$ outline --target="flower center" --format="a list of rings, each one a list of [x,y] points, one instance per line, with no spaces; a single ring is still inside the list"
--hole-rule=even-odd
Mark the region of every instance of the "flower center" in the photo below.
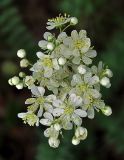
[[[74,111],[74,107],[71,105],[70,105],[66,107],[64,111],[64,114],[70,114],[68,115],[73,114]]]
[[[81,40],[76,40],[74,43],[74,45],[76,49],[80,49],[84,47],[85,45],[85,41]]]
[[[43,65],[47,67],[52,67],[53,66],[52,62],[50,58],[44,58],[43,61]]]

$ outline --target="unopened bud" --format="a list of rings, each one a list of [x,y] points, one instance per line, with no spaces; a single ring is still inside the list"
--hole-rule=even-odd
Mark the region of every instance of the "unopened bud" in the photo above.
[[[19,77],[15,76],[11,79],[11,81],[13,85],[17,85],[18,84],[20,80]]]
[[[20,66],[23,68],[25,68],[29,65],[29,61],[26,59],[22,59],[20,62]]]
[[[26,55],[26,53],[24,49],[20,49],[19,51],[18,49],[17,56],[20,58],[24,58]]]
[[[76,17],[72,17],[70,21],[72,25],[76,25],[78,23],[78,19]]]

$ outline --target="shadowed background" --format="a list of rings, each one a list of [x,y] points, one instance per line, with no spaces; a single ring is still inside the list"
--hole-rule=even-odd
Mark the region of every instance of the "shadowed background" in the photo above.
[[[67,160],[65,159],[72,160],[124,160],[124,70],[124,12],[123,8],[124,4],[124,0],[55,0],[0,0],[0,74],[0,141],[0,160]],[[19,66],[19,60],[16,55],[17,49],[24,48],[27,52],[28,58],[33,61],[35,61],[36,57],[35,53],[40,49],[37,45],[38,41],[42,39],[42,35],[46,30],[45,25],[48,18],[54,17],[61,13],[66,13],[72,16],[76,16],[79,20],[76,30],[86,29],[93,45],[98,53],[95,63],[102,59],[112,70],[115,76],[112,79],[112,87],[109,89],[103,89],[102,91],[105,102],[113,108],[113,113],[111,117],[106,117],[100,114],[96,114],[96,118],[93,120],[84,120],[83,124],[88,130],[89,134],[87,140],[83,141],[77,146],[73,146],[71,143],[72,132],[68,132],[64,133],[64,139],[61,140],[61,146],[57,149],[53,149],[48,146],[47,139],[44,137],[43,132],[44,127],[31,127],[22,124],[22,121],[17,118],[17,113],[27,110],[24,104],[25,99],[31,95],[27,90],[19,91],[8,85],[8,79],[14,75],[18,75],[20,69]]]

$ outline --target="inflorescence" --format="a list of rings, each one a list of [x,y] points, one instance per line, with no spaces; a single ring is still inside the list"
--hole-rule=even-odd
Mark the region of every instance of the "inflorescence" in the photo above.
[[[60,33],[56,36],[49,32],[44,32],[44,40],[40,40],[38,44],[42,51],[37,52],[36,54],[38,58],[37,62],[32,65],[26,57],[26,53],[24,49],[18,50],[17,55],[21,59],[20,64],[21,67],[24,68],[28,67],[32,74],[27,76],[25,72],[19,72],[19,76],[15,76],[8,81],[10,85],[15,85],[17,89],[22,89],[26,87],[30,90],[32,94],[31,98],[29,98],[24,102],[27,106],[27,112],[21,113],[18,114],[18,117],[22,119],[25,124],[29,124],[31,126],[38,126],[41,124],[47,126],[47,128],[44,132],[45,137],[48,137],[48,142],[51,147],[57,148],[60,143],[60,136],[62,136],[63,130],[72,130],[74,127],[74,135],[72,139],[72,144],[77,145],[79,144],[81,140],[85,140],[87,136],[87,129],[82,126],[82,119],[86,118],[93,119],[95,115],[95,111],[99,112],[100,111],[107,116],[111,115],[112,111],[110,106],[105,105],[104,101],[100,92],[102,86],[108,88],[111,86],[110,79],[113,75],[111,70],[101,62],[99,62],[98,66],[92,65],[93,58],[97,56],[97,52],[91,46],[91,42],[87,35],[86,30],[81,30],[78,32],[74,29],[69,36],[65,32],[67,28],[78,23],[78,19],[75,17],[70,17],[65,14],[64,16],[60,15],[58,17],[48,20],[46,29],[50,30],[55,29],[59,29]]]

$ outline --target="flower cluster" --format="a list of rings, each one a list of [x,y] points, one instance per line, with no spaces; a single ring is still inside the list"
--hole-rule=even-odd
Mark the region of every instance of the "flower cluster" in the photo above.
[[[101,62],[99,62],[98,66],[92,65],[93,58],[97,56],[97,52],[91,46],[91,42],[87,35],[86,30],[81,30],[78,32],[74,29],[69,36],[65,31],[69,26],[75,25],[79,22],[76,17],[72,17],[65,15],[60,15],[53,19],[48,20],[47,25],[47,29],[50,30],[55,28],[59,29],[60,33],[56,36],[49,32],[44,32],[44,40],[39,41],[38,45],[42,50],[36,53],[38,58],[37,62],[32,65],[27,59],[25,50],[21,49],[17,52],[17,56],[21,59],[20,64],[21,68],[28,67],[32,74],[27,76],[24,72],[19,72],[19,77],[15,76],[8,81],[10,85],[15,85],[17,89],[21,89],[26,86],[31,92],[32,96],[25,101],[26,106],[28,104],[26,113],[19,113],[18,117],[22,119],[25,124],[29,124],[31,126],[38,126],[41,124],[47,126],[47,128],[44,132],[45,137],[48,137],[48,142],[50,146],[55,148],[59,146],[60,142],[60,137],[62,136],[63,130],[72,130],[74,127],[74,135],[72,139],[72,144],[76,145],[80,143],[81,140],[85,140],[87,136],[87,129],[82,126],[84,122],[83,119],[86,118],[93,119],[95,115],[95,111],[100,112],[107,116],[111,115],[112,112],[111,107],[105,105],[104,101],[100,92],[101,90],[101,86],[108,88],[111,86],[110,79],[112,76],[112,71]]]

